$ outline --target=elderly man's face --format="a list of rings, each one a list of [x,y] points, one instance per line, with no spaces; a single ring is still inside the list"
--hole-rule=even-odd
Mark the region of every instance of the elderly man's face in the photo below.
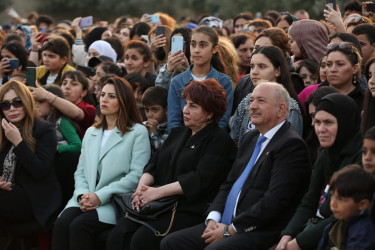
[[[270,86],[259,84],[254,90],[251,96],[250,101],[250,117],[251,121],[262,134],[263,134],[279,123],[280,100],[274,97],[274,89]]]

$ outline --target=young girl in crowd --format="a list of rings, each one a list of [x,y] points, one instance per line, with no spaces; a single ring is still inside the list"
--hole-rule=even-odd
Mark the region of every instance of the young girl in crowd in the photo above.
[[[307,59],[300,64],[299,68],[297,68],[297,72],[301,77],[303,80],[306,87],[309,86],[317,84],[319,80],[319,74],[318,76],[319,68],[319,63],[315,61]]]
[[[43,65],[38,67],[36,71],[36,80],[42,85],[54,84],[61,85],[62,77],[66,71],[70,71],[75,69],[67,64],[70,53],[70,48],[67,42],[63,37],[57,36],[50,36],[47,41],[43,44],[42,51],[42,55]]]
[[[366,134],[364,133],[370,128],[374,126],[375,126],[375,57],[371,57],[367,63],[365,68],[366,76],[368,80],[368,88],[366,91],[363,108],[362,125],[362,134]]]
[[[224,68],[223,66],[224,62],[220,60],[217,54],[218,52],[218,34],[210,27],[203,26],[198,28],[193,32],[190,46],[191,58],[193,63],[185,72],[174,77],[171,82],[168,97],[168,126],[169,130],[183,125],[183,109],[186,103],[186,101],[182,95],[184,89],[191,80],[201,81],[208,78],[214,78],[223,86],[227,94],[228,103],[226,112],[220,121],[219,126],[223,128],[227,127],[232,108],[233,100],[233,91],[231,79],[226,75],[222,73]]]
[[[13,74],[15,74],[26,71],[27,64],[28,60],[28,54],[26,50],[21,43],[16,41],[12,41],[5,44],[4,45],[1,49],[0,58],[0,85],[6,83]],[[18,59],[18,68],[14,69],[15,68],[11,69],[9,59]]]
[[[41,119],[47,120],[54,124],[55,124],[56,132],[57,144],[58,142],[57,151],[58,153],[71,152],[75,152],[79,153],[81,149],[81,140],[77,131],[75,127],[70,119],[65,116],[58,110],[45,100],[36,102],[36,107],[38,115]],[[60,98],[63,98],[63,94],[61,89],[57,86],[53,85],[50,85],[45,87],[46,90],[52,93]]]
[[[77,122],[80,128],[80,136],[82,139],[87,128],[88,128],[94,123],[96,108],[84,100],[88,93],[88,82],[87,80],[80,71],[68,71],[63,75],[61,88],[63,92],[65,99],[57,96],[47,91],[43,87],[32,88],[34,87],[29,87],[32,91],[33,96],[37,100],[46,100],[63,114]]]
[[[138,73],[144,77],[149,81],[151,87],[155,85],[156,75],[152,74],[148,71],[149,66],[152,60],[152,54],[150,49],[144,42],[138,41],[131,41],[126,48],[125,53],[125,59],[124,61],[126,70],[128,74],[133,73]]]

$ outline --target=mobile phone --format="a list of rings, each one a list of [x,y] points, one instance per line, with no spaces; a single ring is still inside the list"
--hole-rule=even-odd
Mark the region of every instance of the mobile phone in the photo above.
[[[366,6],[366,10],[369,12],[375,12],[375,4],[373,3],[368,3]]]
[[[36,67],[27,67],[26,70],[26,86],[36,87],[35,83],[36,79]]]
[[[171,54],[172,54],[180,50],[182,52],[183,52],[184,46],[184,41],[182,36],[174,36],[172,37],[171,50]]]
[[[141,40],[146,42],[148,46],[150,43],[148,35],[141,35]]]
[[[336,10],[336,0],[326,0],[326,4],[328,5],[335,10]]]
[[[95,75],[96,74],[96,70],[90,67],[87,67],[78,65],[76,68],[78,68],[76,69],[84,73],[87,77],[91,77]]]
[[[240,31],[244,33],[249,33],[250,31],[250,29],[248,28],[244,28]]]
[[[16,58],[12,58],[8,59],[8,60],[10,64],[10,69],[18,69],[19,67],[19,60]]]
[[[37,41],[39,43],[43,43],[45,39],[47,36],[47,34],[45,33],[40,33],[39,38]]]
[[[86,28],[90,26],[92,26],[93,22],[93,17],[91,16],[86,16],[88,17],[83,17],[80,22],[79,25],[81,29]]]
[[[159,15],[150,15],[150,23],[154,23],[155,24],[160,22],[160,18]]]
[[[155,35],[157,36],[161,34],[164,36],[165,34],[165,26],[157,26],[155,31]]]

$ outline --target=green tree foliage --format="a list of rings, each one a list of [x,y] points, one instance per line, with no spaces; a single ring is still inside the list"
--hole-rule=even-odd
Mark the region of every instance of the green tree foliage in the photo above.
[[[4,11],[6,8],[10,6],[13,2],[12,0],[1,0],[0,3],[0,12]]]
[[[124,15],[131,15],[140,17],[144,13],[152,13],[157,11],[161,11],[169,14],[177,19],[183,16],[188,15],[196,19],[201,15],[207,13],[221,17],[223,19],[232,18],[238,13],[246,11],[250,11],[255,14],[257,12],[265,13],[268,10],[288,11],[293,12],[298,9],[303,9],[307,10],[312,18],[318,19],[322,17],[324,5],[324,1],[300,0],[227,0],[225,1],[211,0],[119,0],[42,0],[40,11],[46,13],[59,15],[63,14],[68,18],[72,18],[76,16],[92,15],[109,20],[114,20],[117,16]],[[0,0],[1,3],[12,0]]]

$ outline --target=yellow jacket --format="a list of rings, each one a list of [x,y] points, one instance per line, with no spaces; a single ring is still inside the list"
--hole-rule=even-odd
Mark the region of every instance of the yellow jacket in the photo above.
[[[46,84],[45,79],[44,82],[41,82],[41,79],[47,75],[48,71],[43,64],[42,66],[39,66],[36,70],[36,79],[40,85],[44,85]],[[61,79],[65,72],[75,70],[75,68],[67,64],[61,69],[58,76],[56,79],[54,84],[59,85],[61,85],[62,81]]]

